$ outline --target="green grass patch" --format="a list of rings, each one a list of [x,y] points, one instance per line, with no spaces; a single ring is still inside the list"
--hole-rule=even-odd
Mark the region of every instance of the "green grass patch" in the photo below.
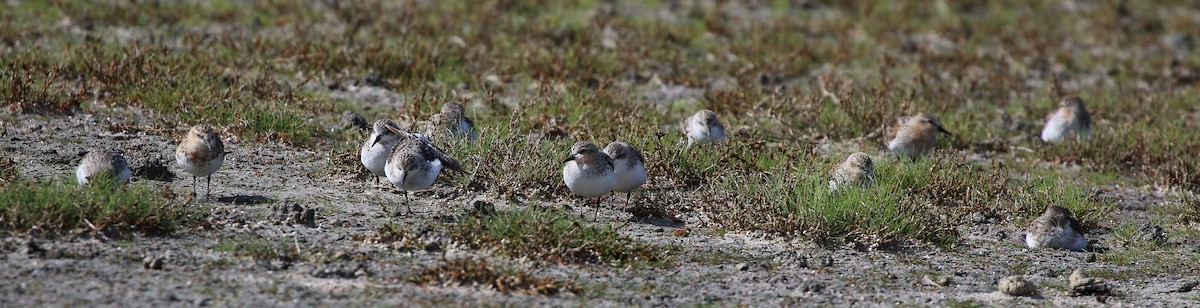
[[[444,261],[437,266],[426,269],[409,278],[410,282],[422,285],[429,285],[442,287],[457,286],[488,286],[503,294],[514,293],[519,293],[545,295],[553,296],[563,292],[571,292],[578,293],[582,288],[572,282],[545,278],[539,278],[521,270],[497,266],[483,259],[465,258]]]
[[[277,260],[288,262],[294,262],[300,258],[300,254],[291,243],[283,241],[273,241],[261,238],[248,236],[239,236],[234,238],[222,239],[219,243],[212,247],[213,250],[220,252],[229,253],[242,257],[247,257],[255,259],[268,261]]]
[[[64,179],[45,183],[38,183],[20,179],[0,183],[0,229],[16,232],[28,232],[34,228],[50,231],[62,231],[83,228],[93,228],[97,231],[126,232],[133,231],[151,234],[169,233],[193,220],[168,198],[159,191],[139,185],[129,185],[119,188],[103,185],[78,186],[73,180]]]
[[[477,248],[490,248],[511,256],[527,257],[563,263],[588,264],[605,264],[613,266],[630,265],[662,265],[669,257],[654,246],[634,240],[622,235],[612,225],[590,225],[582,220],[560,212],[534,208],[512,212],[503,212],[492,215],[466,218],[451,227],[451,234],[455,240]]]

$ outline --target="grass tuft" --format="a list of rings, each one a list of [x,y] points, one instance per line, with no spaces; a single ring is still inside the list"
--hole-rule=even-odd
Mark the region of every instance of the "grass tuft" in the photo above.
[[[514,269],[508,269],[498,268],[484,259],[460,258],[443,262],[436,267],[429,268],[417,274],[409,279],[410,282],[422,285],[434,285],[443,287],[452,286],[488,286],[502,293],[508,294],[512,292],[553,296],[562,292],[578,292],[582,289],[572,282],[543,278],[538,278],[526,272]]]
[[[547,260],[561,263],[622,265],[629,264],[655,265],[666,261],[666,257],[654,246],[633,240],[618,233],[617,229],[608,225],[587,225],[583,221],[555,211],[534,208],[512,212],[505,212],[487,216],[467,218],[452,227],[451,235],[455,240],[477,248],[491,248],[508,255]]]
[[[17,232],[27,231],[33,228],[51,231],[62,231],[89,227],[97,231],[113,231],[118,232],[135,231],[149,234],[168,233],[191,220],[160,193],[146,187],[131,185],[115,188],[110,185],[94,185],[80,186],[66,180],[47,183],[38,183],[22,180],[0,183],[0,228]]]

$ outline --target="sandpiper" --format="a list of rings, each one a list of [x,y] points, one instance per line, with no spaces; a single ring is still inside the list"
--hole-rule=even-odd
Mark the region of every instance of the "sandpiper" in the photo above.
[[[574,194],[584,198],[597,198],[596,211],[596,220],[598,220],[599,206],[599,197],[612,192],[618,182],[612,159],[589,141],[579,141],[573,145],[570,156],[563,161],[563,181]]]
[[[458,161],[443,152],[434,146],[427,137],[421,134],[412,134],[400,131],[391,127],[387,128],[402,139],[392,150],[386,161],[385,173],[389,181],[396,187],[403,191],[405,196],[405,202],[408,206],[408,213],[412,213],[411,205],[408,201],[408,196],[411,191],[418,191],[427,189],[432,186],[443,168],[461,172],[461,167]]]
[[[936,134],[939,132],[954,136],[942,126],[938,118],[927,113],[920,113],[902,120],[901,126],[898,130],[895,137],[888,143],[888,149],[903,157],[907,157],[914,160],[919,157],[924,155],[933,150],[936,145]]]
[[[1091,131],[1091,122],[1090,115],[1086,109],[1083,100],[1076,96],[1071,96],[1062,99],[1057,109],[1047,116],[1046,120],[1046,124],[1041,134],[1041,140],[1048,142],[1054,142],[1062,140],[1067,137],[1072,136],[1083,138],[1087,137]]]
[[[402,140],[401,136],[394,132],[392,128],[398,130],[398,125],[390,119],[380,119],[373,122],[371,135],[365,141],[360,150],[360,161],[375,177],[377,184],[380,176],[386,176],[385,170],[385,166],[393,148]]]
[[[726,140],[725,128],[717,118],[716,114],[712,110],[704,109],[697,112],[680,123],[681,129],[687,137],[687,145],[690,146],[697,143],[703,144],[720,143],[724,143]]]
[[[434,116],[432,121],[438,129],[444,130],[448,130],[452,136],[456,139],[476,140],[478,136],[475,130],[473,121],[467,117],[463,105],[453,102],[447,102],[442,105],[440,113]]]
[[[196,196],[197,177],[207,177],[206,197],[211,193],[211,176],[222,166],[226,153],[220,137],[209,125],[200,124],[192,127],[176,150],[176,163],[186,171],[193,175],[193,190],[192,195]]]
[[[871,187],[874,183],[873,163],[870,156],[862,152],[856,152],[849,156],[835,167],[831,173],[831,179],[829,182],[829,189],[834,192],[840,188],[853,187]]]
[[[1029,224],[1025,239],[1027,246],[1031,248],[1043,248],[1065,249],[1077,251],[1081,251],[1085,249],[1088,243],[1082,233],[1082,229],[1069,210],[1063,207],[1055,205],[1048,207],[1044,213]]]
[[[616,176],[616,182],[613,191],[627,193],[627,203],[630,203],[632,191],[644,184],[647,180],[647,172],[645,168],[643,156],[637,149],[630,145],[623,142],[611,142],[602,151],[612,159],[613,164]]]
[[[104,178],[115,181],[117,186],[127,183],[131,177],[131,172],[126,161],[121,153],[115,150],[93,149],[84,156],[76,170],[76,177],[80,185],[86,185],[97,179]]]

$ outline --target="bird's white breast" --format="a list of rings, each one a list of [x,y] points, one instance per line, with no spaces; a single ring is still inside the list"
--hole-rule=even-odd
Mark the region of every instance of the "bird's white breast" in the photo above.
[[[616,184],[613,190],[619,192],[630,192],[644,184],[647,179],[647,173],[643,163],[635,163],[631,167],[627,159],[621,159],[619,160],[615,160],[614,163],[616,174]]]
[[[600,173],[589,173],[582,169],[576,161],[568,161],[563,169],[563,178],[565,183],[571,191],[575,194],[585,198],[598,197],[612,192],[616,184],[616,176],[612,170],[608,170]]]

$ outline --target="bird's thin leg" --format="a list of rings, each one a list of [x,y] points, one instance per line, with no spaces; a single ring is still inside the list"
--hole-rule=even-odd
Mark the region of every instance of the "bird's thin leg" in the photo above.
[[[631,191],[627,193],[627,197],[626,208],[629,208],[631,204],[632,193],[632,189]]]
[[[600,204],[602,200],[601,197],[597,197],[594,205],[595,207],[595,211],[594,222],[598,222],[598,217],[600,210]]]
[[[197,194],[196,193],[196,186],[198,186],[197,178],[194,174],[193,179],[193,190],[192,195],[194,198]]]
[[[411,201],[409,198],[409,192],[407,191],[405,191],[405,197],[408,210],[408,214],[411,215],[413,214],[412,208]]]
[[[206,199],[209,199],[211,196],[211,181],[212,175],[209,175],[207,178],[206,191]]]

